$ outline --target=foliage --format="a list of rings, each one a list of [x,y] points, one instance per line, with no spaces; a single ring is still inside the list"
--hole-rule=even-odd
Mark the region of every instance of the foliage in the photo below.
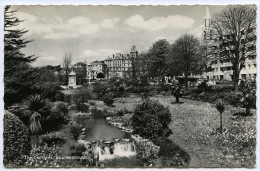
[[[34,112],[30,118],[30,129],[32,134],[36,136],[36,144],[38,147],[38,136],[39,134],[42,129],[40,121],[41,117],[41,116],[38,112]]]
[[[75,140],[77,140],[81,132],[81,127],[78,125],[71,125],[70,128],[70,132]]]
[[[160,147],[159,156],[162,160],[162,165],[165,167],[172,166],[179,167],[184,166],[188,166],[189,163],[191,159],[189,155],[183,150],[172,142],[170,139],[164,137],[154,141],[154,144]]]
[[[25,160],[24,155],[29,155],[30,153],[31,147],[31,143],[29,131],[27,127],[23,124],[21,120],[17,119],[19,118],[7,111],[5,111],[4,114],[4,126],[3,139],[4,143],[3,148],[4,146],[3,152],[4,156],[3,160],[4,164],[6,167],[15,166],[21,166],[24,164]]]
[[[48,134],[42,135],[41,138],[41,145],[45,144],[49,147],[53,145],[62,144],[63,144],[67,141],[64,139],[65,138],[56,133],[50,133]]]
[[[93,93],[92,92],[93,90],[89,87],[85,88],[80,88],[80,90],[75,94],[73,98],[76,99],[76,100],[82,102],[80,103],[88,102],[88,100],[92,100],[96,98],[95,97]]]
[[[105,94],[105,96],[103,98],[104,103],[108,106],[112,106],[114,102],[114,100],[113,95],[114,97],[113,93],[109,93]]]
[[[250,108],[255,107],[256,105],[256,88],[254,84],[256,83],[254,83],[249,80],[248,79],[245,83],[241,83],[239,88],[242,92],[243,97],[241,98],[241,102],[246,109],[246,114],[249,115],[250,115]]]
[[[183,96],[190,99],[195,100],[212,103],[216,102],[216,100],[220,98],[224,99],[226,103],[235,106],[241,106],[240,99],[241,101],[242,95],[242,94],[238,92],[238,93],[233,92],[229,91],[221,90],[222,89],[217,89],[215,90],[203,92],[195,90],[185,91]]]
[[[56,90],[55,97],[55,101],[64,101],[65,100],[65,96],[62,92],[58,90],[57,92]]]
[[[191,34],[184,34],[174,42],[171,46],[171,50],[167,59],[167,65],[170,71],[169,71],[171,75],[182,75],[184,72],[185,78],[185,84],[187,88],[187,78],[191,73],[196,74],[201,74],[202,68],[204,66],[205,60],[205,56],[201,54],[203,53],[201,51],[202,49],[198,38]]]
[[[28,96],[32,92],[35,85],[35,81],[34,81],[37,77],[37,70],[29,66],[28,64],[36,60],[38,58],[33,55],[29,56],[25,56],[21,51],[27,44],[32,41],[25,39],[27,38],[22,38],[24,34],[28,32],[28,30],[20,29],[19,30],[17,26],[24,20],[19,20],[16,16],[16,10],[11,10],[11,5],[6,5],[4,11],[4,70],[4,96],[5,108],[11,105],[16,102],[21,102],[24,97]]]
[[[9,111],[19,118],[23,123],[24,124],[27,126],[29,126],[30,122],[30,118],[33,112],[29,110],[14,109],[10,109]]]
[[[88,149],[88,150],[82,153],[84,157],[83,163],[87,166],[89,167],[93,167],[100,166],[101,162],[100,164],[99,158],[99,154],[95,155],[94,151],[92,149]]]
[[[218,113],[223,113],[225,109],[225,107],[226,105],[224,100],[222,99],[217,99],[216,103],[215,101],[215,105],[216,109],[220,112]]]
[[[163,77],[165,73],[166,75],[167,70],[166,59],[170,51],[170,45],[168,41],[164,39],[161,39],[154,43],[152,47],[150,48],[148,53],[149,57],[147,63],[148,71],[150,76],[156,76]]]
[[[93,86],[93,93],[95,93],[97,100],[103,100],[103,98],[105,95],[105,94],[109,92],[108,86],[106,82],[95,82],[95,84]]]
[[[145,101],[141,104],[137,105],[136,110],[135,108],[134,114],[132,118],[133,130],[134,128],[133,133],[135,133],[145,138],[151,139],[155,139],[161,137],[166,137],[170,135],[172,133],[170,129],[169,130],[169,125],[171,121],[171,114],[169,110],[169,108],[165,107],[159,103],[155,101],[152,101],[148,100],[146,101]]]
[[[234,80],[233,78],[234,87],[235,91],[238,91],[238,87],[239,75],[242,68],[245,63],[245,60],[256,53],[256,31],[254,31],[256,28],[256,6],[240,5],[233,5],[224,9],[219,13],[217,14],[211,19],[212,37],[214,37],[219,45],[216,49],[217,54],[219,54],[223,57],[227,58],[232,64],[233,68],[233,72]]]
[[[79,100],[77,101],[76,102],[76,107],[77,111],[86,112],[90,111],[89,110],[89,106],[83,103],[82,104],[80,100]]]
[[[27,97],[24,101],[24,102],[27,106],[29,110],[36,111],[38,111],[45,106],[47,102],[43,96],[38,94],[33,94],[35,95],[31,95]]]
[[[85,145],[81,144],[76,144],[75,146],[75,150],[82,153],[86,151],[86,149]]]
[[[34,112],[30,118],[30,129],[32,133],[33,134],[37,135],[42,130],[40,122],[41,116],[38,112]]]

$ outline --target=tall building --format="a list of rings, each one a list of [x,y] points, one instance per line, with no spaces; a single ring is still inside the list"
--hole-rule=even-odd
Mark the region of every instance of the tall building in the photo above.
[[[134,68],[134,62],[138,55],[136,48],[137,47],[133,45],[131,49],[129,54],[125,54],[117,53],[112,55],[112,57],[109,57],[103,61],[95,61],[87,65],[87,79],[93,79],[91,80],[100,79],[108,79],[114,77],[135,77]]]
[[[227,33],[222,36],[218,37],[214,34],[214,30],[211,26],[211,18],[208,6],[206,10],[206,15],[204,19],[203,42],[204,46],[206,49],[206,55],[209,60],[207,66],[205,74],[208,79],[225,80],[233,80],[234,76],[233,75],[233,66],[229,59],[223,55],[223,50],[221,53],[221,49],[226,48],[231,54],[233,49],[227,49],[231,47],[230,45],[234,44],[236,35],[234,34]],[[256,55],[255,51],[256,45],[256,28],[251,30],[241,30],[240,34],[242,35],[241,42],[245,41],[245,36],[244,32],[247,31],[249,38],[247,38],[246,49],[247,47],[247,53],[245,54],[247,57],[244,64],[242,69],[240,72],[239,79],[255,78],[257,73]]]

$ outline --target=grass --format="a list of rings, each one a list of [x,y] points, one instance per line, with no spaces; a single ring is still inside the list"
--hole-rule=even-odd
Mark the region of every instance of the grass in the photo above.
[[[176,100],[173,96],[157,96],[150,98],[158,101],[165,106],[168,106],[172,114],[172,121],[170,127],[174,133],[168,137],[175,144],[185,151],[190,157],[189,167],[254,167],[256,159],[255,155],[256,143],[256,111],[251,109],[253,116],[246,117],[240,116],[233,116],[233,114],[238,113],[245,110],[237,107],[228,106],[223,114],[223,129],[226,130],[222,135],[215,134],[215,130],[219,127],[220,123],[219,118],[219,113],[213,104],[181,98],[180,100],[184,104],[170,104]],[[136,105],[141,102],[141,98],[136,97],[132,98],[124,98],[124,103],[116,100],[113,107],[109,107],[109,109],[118,110],[126,108],[130,111],[134,111]]]

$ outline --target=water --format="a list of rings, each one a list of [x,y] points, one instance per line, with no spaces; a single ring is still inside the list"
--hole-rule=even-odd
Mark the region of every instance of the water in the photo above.
[[[70,118],[73,122],[74,121],[79,124],[83,125],[84,128],[86,128],[85,136],[87,141],[98,141],[102,139],[105,141],[112,141],[115,139],[113,138],[124,139],[129,139],[131,138],[130,134],[127,133],[122,131],[116,127],[112,126],[113,125],[108,125],[104,117],[102,112],[100,111],[93,112],[93,114],[92,116],[87,118],[82,116],[77,116],[76,114],[76,110],[70,110],[69,112]]]

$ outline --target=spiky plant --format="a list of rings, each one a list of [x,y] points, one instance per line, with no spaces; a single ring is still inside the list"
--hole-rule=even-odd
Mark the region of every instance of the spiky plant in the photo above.
[[[39,94],[33,94],[35,95],[31,95],[27,97],[24,101],[27,106],[29,110],[31,110],[35,112],[35,111],[39,111],[42,108],[47,104],[47,102],[45,98]]]
[[[222,113],[224,112],[226,104],[225,103],[223,99],[217,99],[216,103],[215,101],[215,106],[218,111],[219,111],[220,115],[220,131],[222,134]]]
[[[42,130],[40,122],[41,115],[37,112],[34,112],[30,118],[30,129],[32,134],[36,136],[36,144],[38,147],[38,136],[41,130]]]

